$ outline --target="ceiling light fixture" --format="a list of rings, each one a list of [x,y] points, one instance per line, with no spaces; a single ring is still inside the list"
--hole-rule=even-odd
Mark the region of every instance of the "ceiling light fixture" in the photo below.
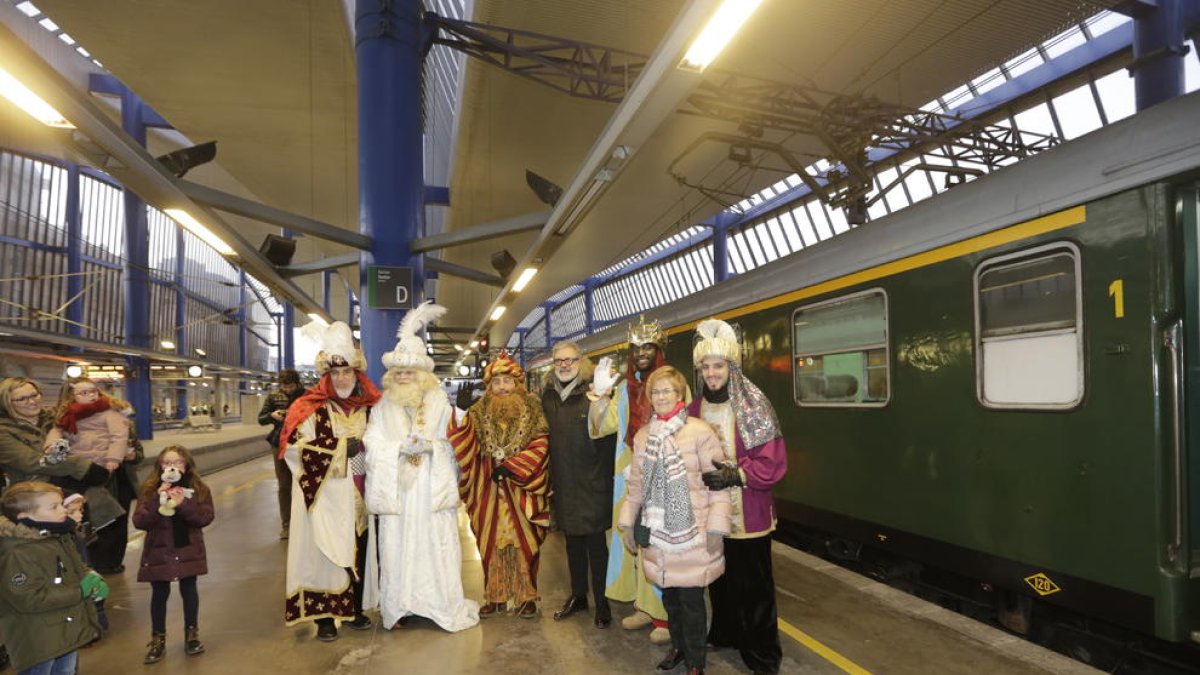
[[[178,208],[170,208],[163,211],[180,225],[218,251],[222,255],[230,256],[234,254],[233,249],[225,242],[186,211]]]
[[[506,307],[503,305],[498,305],[492,312],[490,316],[490,320],[495,321],[499,320],[502,317],[506,310]]]
[[[0,95],[7,99],[19,108],[40,122],[48,126],[60,128],[75,128],[73,124],[54,108],[4,69],[0,68]]]
[[[759,5],[762,0],[725,0],[712,16],[688,49],[679,65],[679,69],[700,72],[713,62]]]
[[[160,341],[160,345],[162,349],[172,350],[176,348],[176,344],[170,340],[164,339]]]
[[[207,355],[206,351],[200,348],[194,348],[195,353],[199,356],[202,357],[206,357]]]
[[[522,292],[539,270],[534,267],[526,267],[519,276],[513,286],[513,292]]]
[[[477,347],[479,343],[478,340],[472,340],[470,341],[468,346],[473,349]]]

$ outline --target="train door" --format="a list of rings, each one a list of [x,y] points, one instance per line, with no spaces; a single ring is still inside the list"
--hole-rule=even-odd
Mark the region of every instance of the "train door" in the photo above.
[[[1176,557],[1175,563],[1189,572],[1184,602],[1191,639],[1200,643],[1200,184],[1193,183],[1176,189],[1175,214],[1179,218],[1185,246],[1183,278],[1185,308],[1181,330],[1175,329],[1165,337],[1168,355],[1175,357],[1174,372],[1183,379],[1173,382],[1172,390],[1179,392],[1177,426],[1174,430],[1170,471],[1174,478],[1168,504],[1172,517],[1171,545],[1175,549],[1168,548],[1168,558]]]

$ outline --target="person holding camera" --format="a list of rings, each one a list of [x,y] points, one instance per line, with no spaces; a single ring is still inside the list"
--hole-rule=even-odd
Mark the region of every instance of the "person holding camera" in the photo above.
[[[291,507],[291,495],[292,475],[285,461],[277,457],[281,430],[287,411],[291,404],[301,396],[304,390],[298,372],[290,368],[280,371],[278,377],[279,388],[269,394],[258,414],[259,425],[271,425],[272,429],[265,438],[271,449],[278,486],[278,499],[281,522],[280,539],[288,539]]]

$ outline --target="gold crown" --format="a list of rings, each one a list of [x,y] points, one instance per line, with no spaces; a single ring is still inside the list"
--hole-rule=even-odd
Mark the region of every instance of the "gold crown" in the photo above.
[[[645,344],[653,343],[661,347],[666,345],[666,337],[659,320],[646,321],[643,315],[639,315],[638,322],[629,324],[628,329],[628,339],[631,344],[639,346]]]

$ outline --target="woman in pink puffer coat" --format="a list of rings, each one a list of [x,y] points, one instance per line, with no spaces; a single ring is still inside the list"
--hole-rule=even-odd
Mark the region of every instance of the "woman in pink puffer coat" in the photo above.
[[[707,617],[703,590],[724,572],[723,536],[730,532],[730,500],[728,490],[709,491],[703,482],[700,474],[715,470],[714,462],[723,458],[723,449],[712,427],[702,420],[688,416],[682,399],[687,386],[683,375],[668,365],[654,370],[645,387],[654,410],[651,421],[638,432],[633,441],[634,449],[625,501],[617,521],[627,548],[642,546],[643,569],[648,579],[663,589],[663,603],[668,615],[672,647],[656,668],[669,671],[685,660],[691,674],[703,673],[706,656]]]

